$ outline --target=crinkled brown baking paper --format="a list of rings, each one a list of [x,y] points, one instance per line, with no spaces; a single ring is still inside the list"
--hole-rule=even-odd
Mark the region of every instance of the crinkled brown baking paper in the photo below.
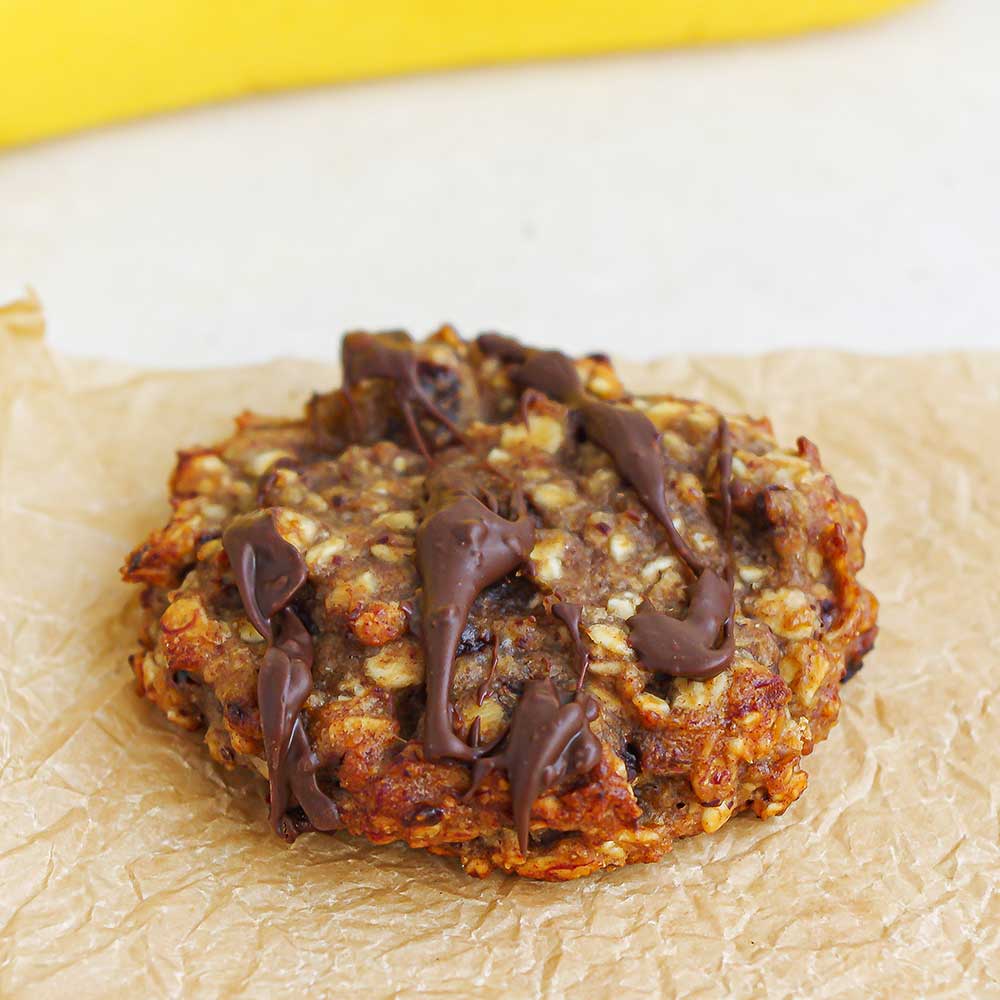
[[[197,739],[173,730],[135,696],[125,661],[136,627],[135,593],[118,581],[118,566],[133,543],[166,518],[165,482],[176,446],[219,439],[242,408],[293,413],[311,389],[336,384],[333,365],[283,362],[255,368],[180,374],[143,372],[50,357],[36,334],[29,302],[0,331],[0,622],[2,797],[0,885],[0,995],[6,998],[135,996],[536,997],[834,997],[997,996],[1000,961],[998,809],[1000,805],[1000,522],[1000,353],[889,360],[811,353],[705,360],[676,358],[624,372],[633,385],[706,398],[727,409],[769,413],[785,443],[802,432],[814,440],[843,488],[860,496],[870,516],[866,581],[882,599],[881,636],[863,671],[846,686],[841,724],[809,760],[810,788],[786,816],[766,821],[736,818],[717,834],[679,843],[668,860],[557,885],[499,876],[473,881],[455,863],[397,846],[378,848],[344,837],[305,836],[288,849],[266,827],[261,786],[222,773]]]

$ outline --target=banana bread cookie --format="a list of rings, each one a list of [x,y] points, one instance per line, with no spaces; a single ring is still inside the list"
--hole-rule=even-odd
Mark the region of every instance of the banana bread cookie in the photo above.
[[[419,343],[402,333],[348,334],[342,342],[344,385],[310,399],[300,420],[243,414],[228,441],[181,452],[170,483],[172,518],[130,554],[122,575],[143,588],[144,630],[132,662],[139,690],[180,727],[203,731],[212,756],[225,767],[252,766],[267,780],[271,825],[289,842],[306,830],[336,831],[457,856],[469,873],[481,876],[497,868],[534,878],[560,880],[665,855],[675,838],[713,831],[746,809],[763,818],[781,814],[807,787],[802,760],[838,719],[840,683],[874,644],[877,602],[858,582],[866,517],[856,500],[839,492],[809,440],[779,449],[767,420],[722,415],[709,405],[671,396],[631,396],[603,355],[576,360],[492,333],[467,343],[448,327]]]

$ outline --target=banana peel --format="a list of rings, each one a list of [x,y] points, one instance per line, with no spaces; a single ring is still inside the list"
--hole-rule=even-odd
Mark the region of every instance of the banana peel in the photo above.
[[[833,26],[886,13],[913,0],[0,0],[0,148],[89,126],[259,92],[451,67],[777,36]]]

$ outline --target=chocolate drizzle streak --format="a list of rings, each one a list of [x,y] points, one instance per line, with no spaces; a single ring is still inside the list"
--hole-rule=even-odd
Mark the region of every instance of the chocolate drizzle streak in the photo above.
[[[705,569],[695,583],[686,617],[678,619],[656,611],[646,602],[627,622],[630,629],[629,643],[635,650],[642,665],[648,669],[675,677],[703,680],[716,676],[731,664],[735,650],[733,629],[734,601],[732,586],[711,569]]]
[[[704,562],[697,557],[677,530],[670,513],[665,494],[664,460],[659,445],[659,433],[647,416],[639,411],[599,400],[586,400],[579,406],[588,438],[608,452],[623,479],[632,485],[643,504],[663,526],[676,553],[695,575],[704,569]]]
[[[584,390],[573,360],[563,353],[555,350],[530,350],[524,361],[511,371],[511,377],[514,382],[524,388],[535,389],[564,404],[571,405],[581,401],[584,396]]]
[[[336,805],[318,786],[316,775],[318,762],[312,750],[300,712],[312,688],[313,645],[309,634],[293,611],[284,609],[277,618],[279,636],[263,657],[258,678],[258,697],[268,770],[270,793],[270,821],[277,834],[294,840],[294,829],[285,817],[293,794],[314,828],[325,831],[336,829],[341,825]]]
[[[659,434],[647,416],[639,411],[594,398],[585,391],[572,358],[557,350],[532,350],[519,345],[524,358],[511,371],[511,380],[524,388],[541,392],[575,410],[580,416],[586,436],[610,455],[623,479],[634,488],[640,500],[666,530],[670,543],[678,555],[694,574],[700,573],[705,565],[690,548],[675,526],[667,504],[663,457],[659,445]],[[504,344],[490,352],[500,357],[515,359],[517,354],[508,342],[511,338],[503,338]]]
[[[457,441],[465,440],[462,432],[452,420],[434,401],[419,384],[417,358],[410,344],[395,342],[386,335],[378,336],[367,333],[359,332],[346,335],[342,340],[341,357],[344,376],[344,391],[350,401],[350,391],[363,380],[371,378],[388,379],[392,384],[395,397],[415,446],[429,461],[431,456],[418,424],[414,408],[419,408],[426,415],[446,428]]]
[[[286,607],[307,578],[306,566],[300,552],[279,534],[271,509],[235,518],[223,534],[223,545],[230,561],[247,616],[269,643],[258,673],[258,698],[270,790],[270,822],[277,833],[292,841],[297,831],[286,815],[293,795],[315,829],[334,830],[341,824],[334,802],[317,786],[316,762],[300,712],[312,688],[313,645],[310,635],[298,617]]]
[[[527,355],[527,349],[518,341],[514,338],[497,333],[485,333],[477,336],[476,345],[483,354],[494,357],[505,363],[519,363],[524,361]]]
[[[282,537],[275,526],[273,509],[267,509],[235,518],[223,533],[223,545],[233,569],[246,614],[258,632],[270,641],[273,637],[270,619],[287,604],[305,581],[307,574],[305,563],[297,549]]]
[[[719,673],[731,664],[734,654],[733,618],[735,613],[732,566],[732,501],[731,497],[732,449],[727,421],[719,420],[718,463],[723,520],[722,533],[728,554],[724,578],[713,572],[692,550],[674,525],[667,500],[663,458],[659,446],[659,434],[649,418],[638,410],[593,398],[585,391],[572,360],[562,352],[522,349],[523,361],[505,337],[503,344],[487,344],[484,350],[512,362],[511,379],[523,388],[542,392],[574,409],[580,415],[586,437],[609,453],[623,479],[633,487],[642,503],[665,529],[673,549],[696,577],[686,618],[677,619],[656,611],[647,601],[628,622],[631,631],[630,642],[646,668],[673,676],[706,679]]]
[[[425,717],[424,750],[427,759],[473,760],[485,751],[461,740],[452,729],[450,718],[450,690],[457,645],[472,606],[481,591],[517,568],[528,556],[534,544],[534,523],[525,512],[510,522],[470,495],[444,492],[437,510],[422,522],[416,534],[416,563],[423,585],[421,632],[425,661],[427,702]]]
[[[722,577],[710,569],[703,569],[694,585],[686,617],[678,619],[656,611],[646,601],[628,622],[630,630],[629,643],[635,650],[642,665],[648,669],[675,677],[703,680],[716,676],[731,664],[735,653],[734,623],[735,607],[732,561],[732,501],[731,497],[732,449],[728,423],[721,417],[718,436],[718,464],[720,497],[723,513],[722,535],[726,546],[726,569]]]
[[[552,614],[561,621],[567,628],[574,646],[577,662],[578,678],[575,691],[580,692],[589,664],[589,651],[581,636],[580,628],[582,609],[579,605],[565,602],[558,602],[552,606]]]
[[[598,716],[598,707],[593,698],[578,692],[572,700],[564,704],[553,682],[549,679],[528,681],[515,708],[504,749],[494,756],[479,760],[473,765],[473,791],[492,770],[505,769],[510,783],[513,814],[522,854],[527,852],[531,807],[541,792],[566,778],[585,775],[601,760],[601,744],[589,726]]]

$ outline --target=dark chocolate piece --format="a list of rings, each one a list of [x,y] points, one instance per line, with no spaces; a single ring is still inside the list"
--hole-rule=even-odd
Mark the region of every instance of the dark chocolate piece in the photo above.
[[[278,626],[278,637],[265,653],[258,676],[258,699],[268,772],[270,795],[270,821],[277,834],[293,840],[296,831],[286,822],[286,815],[293,795],[315,829],[326,831],[336,829],[341,825],[336,805],[318,786],[316,775],[317,761],[312,751],[300,712],[312,688],[313,643],[310,634],[292,611],[285,608],[275,620]]]
[[[581,690],[589,663],[589,651],[581,636],[580,628],[582,609],[579,605],[566,602],[558,602],[552,606],[552,612],[567,628],[574,646],[576,656],[578,677],[576,685],[576,692]]]
[[[394,394],[415,446],[429,460],[430,454],[418,424],[414,410],[417,406],[428,416],[443,426],[459,441],[464,440],[462,432],[452,420],[423,389],[419,382],[417,356],[408,342],[399,343],[390,335],[378,336],[358,331],[344,336],[341,347],[341,358],[344,375],[343,388],[350,401],[353,388],[363,380],[371,378],[388,379],[392,384]]]
[[[273,509],[265,510],[236,517],[222,534],[223,545],[233,570],[246,614],[259,633],[270,641],[273,637],[270,619],[287,604],[306,580],[307,570],[301,553],[277,531]]]
[[[467,744],[454,733],[450,721],[450,690],[457,645],[472,606],[481,591],[517,568],[528,556],[534,544],[534,523],[525,512],[512,522],[500,516],[471,495],[444,494],[442,506],[423,520],[416,534],[416,563],[423,585],[421,629],[425,665],[427,697],[423,751],[428,759],[473,760],[483,752]]]
[[[647,602],[627,622],[630,629],[629,643],[635,650],[642,666],[650,670],[676,677],[703,680],[716,676],[730,665],[735,654],[734,625],[734,599],[732,586],[711,569],[705,569],[695,583],[686,617],[679,619],[654,610]],[[716,647],[721,631],[722,641]]]
[[[587,774],[599,763],[602,754],[600,742],[590,728],[590,723],[598,717],[598,706],[593,698],[578,692],[574,698],[564,705],[553,682],[548,679],[528,681],[514,710],[505,746],[501,753],[474,763],[472,792],[490,772],[499,769],[505,770],[510,784],[513,814],[521,852],[525,855],[528,845],[531,807],[541,793],[566,778]]]

